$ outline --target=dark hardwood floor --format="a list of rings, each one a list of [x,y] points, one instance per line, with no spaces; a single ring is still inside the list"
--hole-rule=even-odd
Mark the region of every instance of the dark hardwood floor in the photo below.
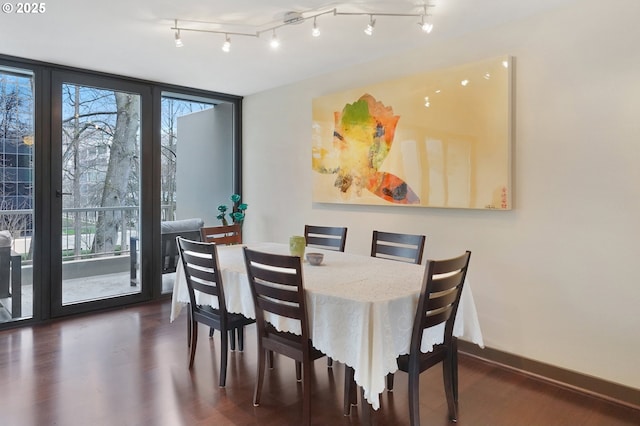
[[[57,321],[46,325],[0,332],[0,426],[147,425],[298,425],[301,418],[301,386],[295,382],[294,363],[288,359],[276,357],[275,368],[267,373],[261,407],[252,407],[252,395],[256,373],[255,325],[248,326],[244,353],[235,352],[230,355],[226,388],[218,388],[219,343],[217,337],[209,341],[206,328],[200,327],[199,344],[193,371],[187,369],[187,347],[185,310],[176,322],[169,323],[170,303],[168,301]],[[459,377],[460,416],[457,424],[466,426],[567,425],[593,426],[640,425],[640,411],[604,401],[461,355]],[[312,411],[314,425],[342,425],[359,424],[358,411],[345,418],[342,414],[343,366],[336,362],[331,370],[323,359],[315,362]],[[421,418],[424,425],[449,425],[440,369],[435,367],[421,376]],[[405,374],[397,372],[394,392],[381,395],[381,409],[373,413],[373,423],[379,425],[408,425],[407,383]]]

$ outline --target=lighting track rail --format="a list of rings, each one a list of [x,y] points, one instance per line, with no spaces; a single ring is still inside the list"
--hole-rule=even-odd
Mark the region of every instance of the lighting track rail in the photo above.
[[[181,32],[191,32],[217,34],[224,35],[225,40],[222,46],[222,51],[229,52],[231,47],[231,36],[235,36],[259,38],[262,34],[271,32],[272,35],[270,44],[272,48],[277,48],[279,44],[276,31],[283,27],[300,24],[313,19],[312,35],[316,37],[320,36],[320,30],[317,24],[318,18],[325,15],[338,16],[369,16],[369,21],[364,31],[368,35],[372,35],[374,31],[376,21],[374,17],[413,17],[420,18],[420,21],[417,23],[424,32],[429,33],[433,30],[433,25],[429,20],[428,8],[434,6],[430,4],[424,4],[422,13],[389,13],[367,12],[340,12],[336,8],[306,16],[299,12],[290,12],[286,13],[282,23],[252,32],[247,32],[229,31],[218,29],[211,29],[197,28],[193,23],[208,25],[221,25],[220,23],[197,21],[193,21],[174,19],[174,25],[170,29],[175,31],[175,41],[176,47],[182,47],[183,44],[181,36]]]

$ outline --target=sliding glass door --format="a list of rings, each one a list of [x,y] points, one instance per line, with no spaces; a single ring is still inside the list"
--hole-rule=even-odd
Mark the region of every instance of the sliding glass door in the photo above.
[[[229,203],[230,194],[241,192],[241,125],[242,105],[240,97],[86,71],[0,55],[0,330],[18,323],[31,324],[57,317],[167,297],[173,286],[173,277],[164,273],[160,249],[165,222],[199,218],[207,225],[219,224],[217,206]]]
[[[51,289],[53,314],[63,314],[125,303],[141,298],[143,281],[140,277],[141,223],[140,205],[141,195],[141,142],[145,135],[144,127],[143,100],[151,95],[147,87],[113,80],[69,73],[54,73],[52,84],[54,112],[52,119],[52,174],[51,202],[54,228],[50,248],[54,263]]]

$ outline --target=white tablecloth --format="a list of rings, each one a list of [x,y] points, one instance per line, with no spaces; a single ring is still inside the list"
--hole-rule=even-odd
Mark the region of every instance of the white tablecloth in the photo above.
[[[309,248],[306,250],[322,252],[325,256],[322,266],[303,265],[303,281],[307,298],[307,308],[314,346],[332,358],[354,368],[356,383],[363,388],[365,397],[375,410],[379,408],[379,394],[384,391],[386,374],[397,371],[397,356],[408,353],[414,317],[424,272],[424,265],[417,265],[366,256]],[[241,245],[218,247],[219,261],[225,289],[226,302],[228,311],[256,318]],[[454,335],[484,347],[470,284],[467,279],[463,290],[454,328]],[[172,301],[171,322],[179,315],[181,309],[189,300],[184,273],[181,263],[177,270]],[[427,352],[443,341],[443,327],[425,331],[421,351]],[[248,244],[254,250],[283,254],[288,254],[288,245],[272,243]],[[274,324],[281,330],[296,332],[298,323],[282,320]],[[215,298],[202,294],[197,303],[215,305]]]

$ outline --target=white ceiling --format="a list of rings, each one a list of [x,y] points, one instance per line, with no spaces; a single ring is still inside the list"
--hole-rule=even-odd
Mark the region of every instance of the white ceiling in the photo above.
[[[220,50],[225,37],[220,34],[181,32],[185,47],[176,48],[174,42],[173,19],[212,22],[217,24],[206,28],[235,32],[253,32],[280,24],[286,12],[295,11],[308,15],[335,8],[342,12],[420,13],[424,0],[396,0],[335,2],[320,0],[109,0],[102,1],[59,0],[44,3],[47,10],[41,14],[0,13],[0,54],[9,55],[231,94],[247,95],[380,57],[388,56],[397,51],[410,49],[520,19],[566,5],[578,0],[428,0],[434,7],[428,9],[435,27],[431,34],[421,33],[415,18],[381,16],[376,18],[376,30],[373,36],[366,36],[363,31],[368,21],[368,16],[342,16],[324,15],[316,20],[323,33],[318,39],[311,36],[312,21],[284,27],[276,31],[283,45],[275,52],[268,45],[272,33],[263,34],[259,38],[232,36],[232,50],[228,54]]]

